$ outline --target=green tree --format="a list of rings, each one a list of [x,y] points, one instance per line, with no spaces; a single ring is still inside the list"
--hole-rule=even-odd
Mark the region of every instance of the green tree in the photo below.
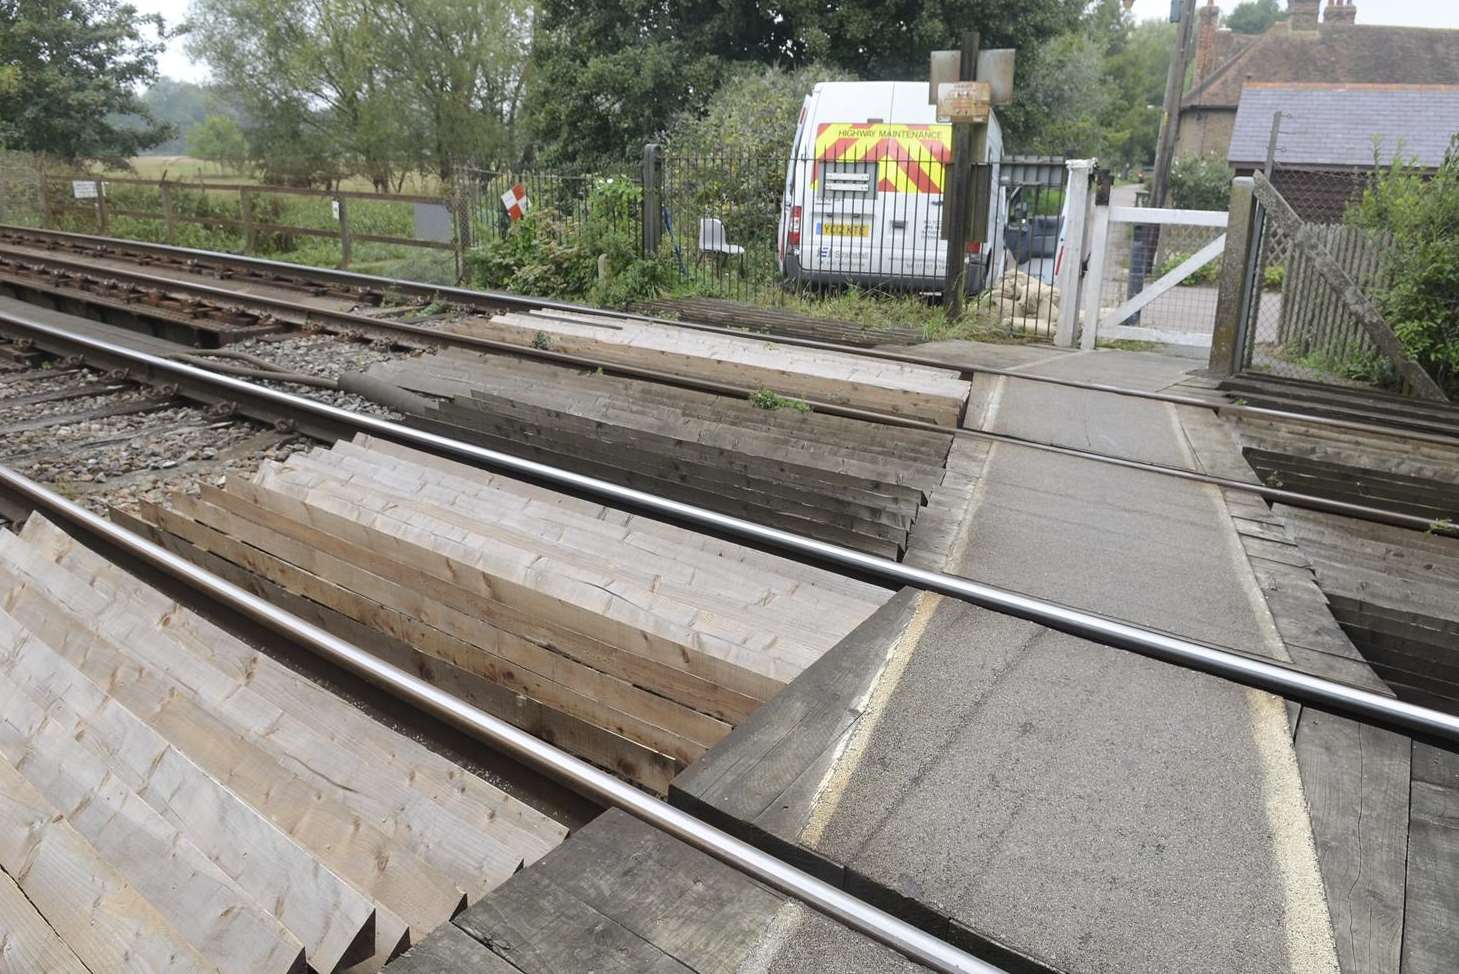
[[[170,35],[160,16],[139,14],[134,6],[110,0],[0,0],[0,71],[7,80],[0,84],[0,133],[12,147],[50,153],[68,161],[96,159],[117,163],[172,136],[170,127],[155,120],[141,102],[136,89],[157,79],[157,56]],[[131,114],[141,120],[137,126],[122,126],[118,117]]]
[[[186,151],[188,137],[192,128],[202,122],[213,112],[213,94],[208,86],[161,76],[142,96],[142,103],[158,122],[169,124],[176,130],[176,137],[151,148],[151,154],[181,154]]]
[[[659,136],[680,113],[701,111],[732,65],[741,63],[778,64],[793,70],[814,62],[852,72],[858,77],[875,80],[918,80],[926,77],[928,52],[955,44],[963,29],[980,30],[984,47],[1018,47],[1020,74],[1033,69],[1042,42],[1077,23],[1085,0],[851,0],[830,4],[817,0],[795,0],[775,5],[735,4],[706,0],[541,0],[526,94],[533,139],[546,155],[558,161],[585,162],[634,154],[642,142]],[[1009,116],[1016,128],[1017,111]]]
[[[1248,34],[1261,34],[1276,23],[1287,19],[1287,12],[1279,0],[1248,0],[1237,5],[1225,19],[1225,25],[1235,33]]]
[[[242,129],[234,119],[227,115],[209,115],[202,123],[193,128],[188,137],[188,149],[190,154],[206,161],[213,162],[237,172],[243,168],[248,158],[248,148]]]
[[[1111,104],[1113,92],[1105,77],[1105,58],[1094,40],[1081,31],[1056,37],[1045,45],[1019,96],[1023,111],[1016,144],[1019,151],[1080,156],[1104,156],[1109,148],[1103,117]]]
[[[529,20],[522,0],[194,0],[190,51],[210,64],[228,100],[241,112],[254,155],[296,156],[303,171],[328,162],[343,171],[363,171],[383,190],[405,168],[416,166],[448,176],[455,160],[504,152],[520,91]]]

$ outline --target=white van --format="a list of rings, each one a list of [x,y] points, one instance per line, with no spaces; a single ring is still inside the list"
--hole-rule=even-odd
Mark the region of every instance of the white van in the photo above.
[[[902,290],[942,291],[947,247],[942,224],[943,190],[952,148],[952,125],[938,124],[926,82],[818,83],[803,104],[788,164],[779,229],[779,267],[787,280],[822,284],[843,283]],[[1002,228],[1007,219],[1005,192],[999,185],[998,163],[1002,155],[1002,133],[996,116],[990,121],[986,155],[974,162],[993,164],[987,240],[968,242],[967,292],[977,293],[1002,274]]]

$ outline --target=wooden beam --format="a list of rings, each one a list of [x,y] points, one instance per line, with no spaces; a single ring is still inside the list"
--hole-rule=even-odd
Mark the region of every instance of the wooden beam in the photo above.
[[[1109,210],[1111,224],[1167,225],[1227,228],[1229,216],[1227,211],[1111,206]]]
[[[0,939],[0,974],[33,974],[40,971],[49,974],[90,974],[85,966],[7,873],[0,871]]]

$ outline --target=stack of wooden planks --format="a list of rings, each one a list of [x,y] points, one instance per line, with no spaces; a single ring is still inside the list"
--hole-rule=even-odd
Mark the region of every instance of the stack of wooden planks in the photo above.
[[[554,848],[567,834],[562,826],[265,656],[109,563],[36,514],[19,535],[0,534],[0,970],[272,973],[373,969]]]
[[[657,370],[748,389],[767,389],[777,394],[918,419],[951,428],[958,424],[971,386],[953,369],[941,369],[840,352],[785,345],[764,338],[732,336],[634,320],[565,311],[543,310],[461,320],[447,327],[451,332],[589,357],[598,361]]]
[[[909,532],[931,491],[940,484],[952,434],[900,429],[793,408],[760,408],[750,402],[643,381],[587,373],[499,356],[457,351],[375,365],[367,375],[410,391],[445,398],[406,420],[419,428],[878,555],[896,559],[906,548]]]
[[[681,298],[651,301],[638,306],[634,310],[651,315],[676,317],[688,321],[747,331],[833,342],[860,347],[874,347],[880,345],[911,345],[926,341],[925,329],[910,325],[876,325],[793,312],[778,308],[757,307],[734,301],[710,298]]]
[[[551,742],[662,794],[675,775],[866,618],[890,595],[886,590],[364,436],[261,468],[253,479],[141,509],[140,517],[115,516],[168,547]]]
[[[1459,714],[1459,540],[1327,514],[1279,506],[1275,507],[1315,571],[1317,580],[1340,624],[1374,669],[1405,700]]]

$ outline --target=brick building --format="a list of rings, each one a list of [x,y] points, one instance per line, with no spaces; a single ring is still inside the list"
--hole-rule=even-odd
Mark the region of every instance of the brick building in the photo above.
[[[1219,26],[1220,12],[1211,0],[1199,10],[1193,84],[1181,102],[1176,157],[1201,154],[1228,158],[1243,92],[1248,84],[1389,85],[1459,86],[1459,31],[1358,24],[1355,0],[1330,0],[1322,12],[1322,0],[1288,0],[1289,18],[1259,35],[1238,35]]]

